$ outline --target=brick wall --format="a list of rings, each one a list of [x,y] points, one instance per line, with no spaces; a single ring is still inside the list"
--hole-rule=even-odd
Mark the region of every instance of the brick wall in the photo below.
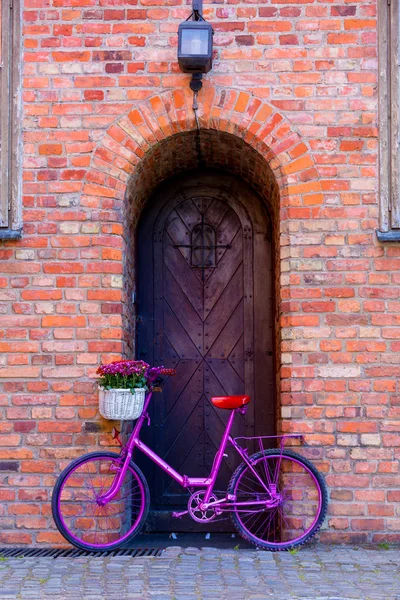
[[[215,61],[198,101],[203,151],[209,166],[229,165],[261,193],[275,216],[277,278],[281,281],[276,315],[281,329],[277,365],[281,364],[280,428],[306,434],[307,452],[325,473],[331,492],[330,516],[322,540],[400,540],[400,393],[398,381],[400,370],[400,250],[397,245],[378,245],[374,233],[378,225],[377,166],[377,45],[376,0],[270,0],[263,2],[224,2],[205,5],[204,16],[214,24]],[[131,353],[134,322],[128,300],[134,285],[134,224],[143,203],[158,182],[177,171],[195,165],[196,153],[190,152],[195,124],[187,76],[180,74],[176,61],[177,26],[191,11],[178,0],[24,0],[23,160],[24,237],[19,241],[0,243],[0,543],[46,543],[60,541],[52,525],[48,503],[55,478],[63,464],[90,448],[110,445],[109,424],[99,419],[93,376],[98,363]]]

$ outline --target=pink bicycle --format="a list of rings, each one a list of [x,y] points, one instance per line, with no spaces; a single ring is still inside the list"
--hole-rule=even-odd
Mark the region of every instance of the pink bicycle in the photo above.
[[[284,448],[285,439],[301,436],[276,436],[280,441],[280,448],[264,449],[265,437],[249,438],[232,438],[230,434],[236,413],[245,414],[250,398],[244,395],[211,398],[211,402],[218,408],[231,411],[220,446],[216,454],[210,475],[204,479],[180,474],[140,440],[140,431],[148,415],[147,410],[153,394],[151,389],[147,394],[142,415],[138,419],[127,442],[118,454],[111,452],[93,452],[76,459],[63,470],[56,483],[52,498],[52,513],[58,529],[65,539],[78,548],[92,551],[111,550],[127,544],[141,529],[146,519],[150,504],[149,488],[144,475],[132,459],[134,448],[140,450],[190,493],[186,511],[171,513],[176,519],[188,514],[195,521],[206,524],[229,513],[234,525],[242,537],[258,547],[274,551],[288,550],[307,542],[320,528],[327,512],[328,496],[324,480],[313,464],[299,454]],[[215,491],[215,484],[228,442],[243,460],[232,476],[225,493]],[[248,441],[259,445],[259,451],[249,456],[245,446]],[[163,369],[163,375],[174,375],[173,369]]]

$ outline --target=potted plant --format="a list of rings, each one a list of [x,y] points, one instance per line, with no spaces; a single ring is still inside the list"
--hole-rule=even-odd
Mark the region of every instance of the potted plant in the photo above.
[[[99,408],[100,414],[105,418],[110,419],[129,420],[136,419],[142,414],[146,391],[150,388],[152,383],[160,373],[161,367],[156,367],[150,368],[149,364],[143,361],[127,360],[120,360],[103,365],[98,368],[97,373],[99,376]]]

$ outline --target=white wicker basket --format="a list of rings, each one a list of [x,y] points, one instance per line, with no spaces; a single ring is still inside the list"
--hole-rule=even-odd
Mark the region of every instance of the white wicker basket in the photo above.
[[[142,414],[146,390],[142,388],[136,388],[132,394],[131,389],[111,389],[107,390],[101,387],[99,389],[99,412],[104,418],[112,420],[131,420],[136,419]]]

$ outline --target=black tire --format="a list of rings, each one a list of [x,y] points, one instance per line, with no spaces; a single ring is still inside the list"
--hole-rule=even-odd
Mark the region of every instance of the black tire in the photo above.
[[[236,511],[230,512],[231,519],[235,527],[243,539],[260,548],[272,551],[286,551],[300,546],[312,538],[320,529],[326,516],[328,504],[328,492],[326,484],[322,475],[310,461],[297,453],[290,450],[285,450],[281,453],[280,449],[272,449],[256,453],[249,457],[250,462],[257,461],[264,456],[281,456],[296,460],[314,475],[317,483],[316,487],[321,495],[320,511],[318,517],[311,530],[306,532],[306,534],[295,542],[291,541],[277,545],[254,536],[243,526]],[[234,495],[236,488],[241,476],[248,466],[245,462],[242,462],[233,474],[229,483],[227,493]]]
[[[90,544],[83,542],[79,542],[72,537],[64,525],[58,511],[58,499],[64,482],[72,470],[89,459],[104,457],[118,460],[119,454],[105,451],[103,452],[95,452],[86,454],[73,461],[62,471],[57,480],[52,493],[52,515],[57,528],[63,537],[71,544],[76,547],[81,549],[96,552],[100,552],[99,548]],[[131,461],[129,465],[143,485],[145,500],[145,506],[143,514],[139,522],[128,538],[122,544],[118,542],[108,545],[106,551],[110,551],[117,548],[125,546],[130,540],[140,532],[147,518],[150,504],[150,494],[148,484],[144,475],[137,465]]]

